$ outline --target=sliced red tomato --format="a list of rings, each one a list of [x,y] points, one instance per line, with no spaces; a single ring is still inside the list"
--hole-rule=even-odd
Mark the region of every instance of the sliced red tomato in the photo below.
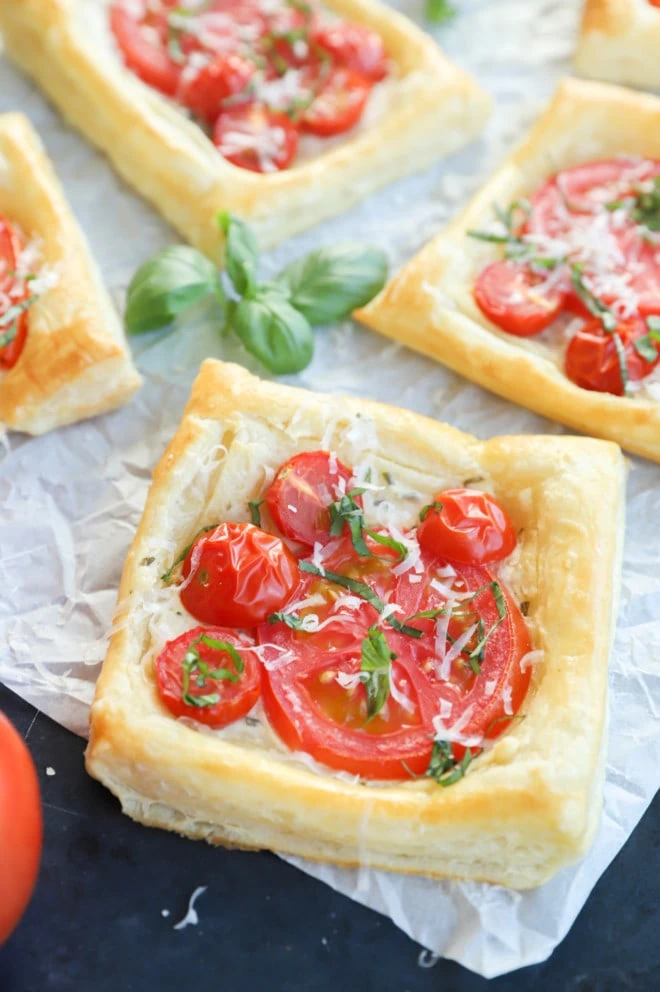
[[[0,216],[0,369],[9,369],[16,365],[25,345],[28,331],[28,314],[25,310],[14,319],[2,324],[2,319],[12,307],[24,302],[28,294],[24,291],[16,294],[17,284],[14,272],[23,247],[17,232],[9,222]]]
[[[236,166],[260,173],[269,173],[287,168],[294,159],[298,145],[298,132],[296,124],[285,114],[273,112],[256,102],[224,110],[217,118],[212,139],[223,157]]]
[[[504,508],[492,495],[476,490],[464,488],[443,491],[437,494],[430,505],[423,511],[424,517],[418,528],[417,534],[420,545],[431,553],[462,564],[483,564],[503,560],[512,552],[516,544],[515,530]]]
[[[266,504],[273,520],[283,535],[291,539],[312,546],[318,542],[325,544],[330,538],[330,519],[329,506],[350,489],[352,470],[326,451],[300,452],[282,465],[266,493]],[[358,496],[356,502],[362,504]]]
[[[29,752],[23,740],[6,717],[0,712],[0,926],[0,947],[6,941],[15,928],[29,901],[36,882],[42,847],[42,816],[37,775]]]
[[[485,267],[478,276],[474,289],[475,301],[486,317],[500,328],[516,336],[527,337],[539,333],[554,321],[563,308],[566,292],[562,284],[549,285],[541,290],[536,288],[546,281],[546,277],[534,273],[526,263],[509,260],[499,260]]]
[[[309,16],[294,7],[281,6],[267,16],[267,31],[262,41],[262,50],[277,74],[282,75],[286,68],[300,68],[314,59],[309,47]]]
[[[298,562],[280,539],[250,524],[244,523],[223,523],[195,541],[183,564],[183,582],[180,592],[180,598],[185,608],[200,622],[221,626],[249,628],[265,621],[270,613],[280,610],[289,599],[299,582]]]
[[[565,356],[565,370],[568,378],[582,388],[594,391],[606,392],[621,396],[624,392],[621,361],[614,335],[605,331],[600,321],[593,318],[579,330],[570,341]],[[646,322],[638,318],[618,324],[616,331],[623,347],[628,380],[637,382],[649,375],[658,364],[658,359],[650,363],[635,350],[635,342],[647,334]]]
[[[318,94],[302,116],[302,126],[303,130],[321,137],[327,137],[344,132],[356,125],[363,113],[371,88],[370,82],[364,77],[349,69],[339,67],[332,70],[322,84]]]
[[[197,116],[209,123],[213,123],[217,119],[224,101],[239,94],[245,90],[256,70],[255,64],[236,54],[215,55],[198,69],[191,65],[186,67],[182,73],[180,85],[177,96],[181,103]]]
[[[261,693],[261,665],[254,648],[254,639],[247,634],[220,627],[196,627],[167,643],[156,659],[155,666],[157,684],[160,698],[172,714],[178,717],[185,716],[215,728],[223,727],[246,715],[254,706]]]
[[[328,53],[335,63],[352,71],[373,82],[383,80],[388,72],[388,62],[382,39],[378,33],[365,26],[343,21],[322,25],[312,34],[314,43]]]
[[[232,54],[239,54],[247,57],[251,54],[256,54],[260,40],[267,31],[266,15],[255,0],[226,0],[203,9],[194,17],[187,18],[191,30],[182,32],[180,42],[183,53],[187,56],[194,52],[200,52],[225,56]]]
[[[178,90],[182,66],[174,60],[168,48],[169,31],[167,18],[168,9],[176,6],[176,0],[158,0],[155,4],[146,0],[115,0],[110,7],[110,25],[121,51],[126,66],[145,82],[169,96],[174,97]]]

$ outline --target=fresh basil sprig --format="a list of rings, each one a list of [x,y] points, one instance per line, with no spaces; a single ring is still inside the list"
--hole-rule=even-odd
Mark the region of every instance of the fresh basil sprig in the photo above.
[[[280,375],[299,372],[311,362],[314,348],[312,328],[345,318],[355,309],[366,304],[382,289],[387,277],[387,258],[380,248],[351,244],[320,249],[291,264],[270,282],[259,280],[259,249],[254,234],[248,224],[226,210],[217,216],[225,243],[225,272],[223,278],[212,262],[194,248],[178,245],[160,252],[138,270],[129,286],[125,320],[129,333],[139,333],[164,327],[189,306],[212,295],[222,302],[225,312],[224,333],[232,331],[239,337],[247,351],[256,356],[270,372]]]

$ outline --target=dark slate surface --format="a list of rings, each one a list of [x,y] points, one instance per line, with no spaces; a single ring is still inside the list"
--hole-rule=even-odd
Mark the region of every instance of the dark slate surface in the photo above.
[[[445,960],[426,970],[418,966],[419,948],[385,918],[355,904],[269,854],[230,852],[139,826],[122,815],[115,799],[83,772],[83,742],[0,686],[0,705],[26,737],[39,772],[45,813],[45,850],[37,891],[24,919],[0,955],[0,992],[263,992],[485,992],[658,992],[660,986],[658,880],[660,872],[660,803],[657,799],[620,855],[601,880],[567,938],[547,962],[489,982]],[[198,903],[200,924],[175,933],[171,925],[184,915],[192,889],[206,883],[209,887]],[[57,770],[54,777],[46,777],[47,765]]]

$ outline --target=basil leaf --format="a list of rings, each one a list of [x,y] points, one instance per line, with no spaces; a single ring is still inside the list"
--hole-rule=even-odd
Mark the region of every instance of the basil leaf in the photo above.
[[[426,0],[425,12],[425,16],[427,20],[434,24],[440,24],[452,19],[456,14],[456,8],[451,5],[447,0]]]
[[[633,345],[636,352],[646,361],[650,363],[655,362],[658,357],[658,351],[650,333],[634,341]]]
[[[173,562],[169,569],[160,576],[161,580],[168,586],[172,579],[172,574],[176,567],[182,563],[186,558],[188,554],[199,537],[203,534],[213,530],[220,525],[216,523],[202,528],[195,534],[193,539],[180,553]]]
[[[571,283],[579,298],[593,316],[600,320],[605,331],[609,333],[615,331],[617,324],[616,317],[607,305],[597,298],[586,285],[582,272],[582,266],[574,262],[571,266]]]
[[[382,709],[390,695],[391,679],[391,662],[396,658],[396,654],[391,651],[383,632],[376,627],[371,627],[361,644],[361,665],[360,678],[366,689],[367,697],[367,722],[377,715]]]
[[[464,777],[466,771],[473,759],[473,755],[470,748],[466,748],[464,755],[460,763],[456,764],[455,768],[450,774],[441,776],[436,779],[437,784],[443,787],[451,786]]]
[[[649,333],[653,340],[660,341],[660,316],[655,315],[651,315],[646,318],[646,322],[649,332]]]
[[[236,648],[228,642],[217,640],[206,635],[202,634],[190,643],[182,663],[182,699],[188,705],[200,708],[213,706],[220,701],[220,694],[216,692],[211,694],[193,695],[190,691],[191,676],[196,673],[195,684],[198,688],[205,688],[207,678],[228,681],[235,683],[239,681],[244,669],[244,662]],[[197,647],[200,642],[212,649],[229,654],[236,668],[236,673],[226,668],[210,670],[208,663],[202,660]]]
[[[419,514],[419,518],[420,522],[424,522],[424,521],[428,515],[432,510],[439,513],[443,510],[443,505],[441,501],[435,500],[433,502],[422,507]]]
[[[628,365],[624,346],[619,333],[614,333],[613,338],[620,370],[621,377],[624,396],[630,396]]]
[[[222,297],[218,271],[213,263],[197,250],[189,246],[175,245],[164,249],[138,268],[129,285],[125,315],[125,323],[129,333],[138,334],[162,328],[171,323],[178,314],[193,304],[211,295]]]
[[[243,296],[253,296],[257,286],[257,273],[259,261],[259,251],[256,239],[250,227],[244,221],[227,211],[222,211],[218,216],[218,222],[225,236],[225,258],[226,270],[237,293]]]
[[[261,519],[260,506],[264,503],[265,499],[264,497],[248,501],[248,505],[251,519],[251,522],[254,526],[261,527]]]
[[[291,629],[296,630],[302,629],[303,623],[303,618],[296,614],[279,611],[268,615],[267,620],[268,624],[273,624],[281,622]]]
[[[382,546],[386,546],[395,552],[399,556],[402,561],[405,560],[408,554],[408,550],[403,543],[387,535],[380,534],[370,529],[366,529],[367,535],[374,541]]]
[[[14,323],[22,313],[35,303],[39,298],[38,294],[33,294],[20,302],[9,307],[0,317],[0,328]]]
[[[278,275],[276,282],[289,293],[291,303],[313,325],[325,325],[348,316],[353,310],[368,303],[384,286],[388,273],[388,265],[385,253],[378,248],[348,243],[317,250],[291,264]]]
[[[313,334],[308,321],[279,294],[267,292],[256,299],[244,299],[236,306],[231,325],[247,350],[258,358],[268,370],[276,374],[286,374],[299,372],[308,366],[312,358],[314,347]]]
[[[456,763],[453,754],[452,746],[449,741],[441,740],[434,740],[430,762],[427,770],[424,776],[434,778],[437,782],[441,776],[455,767]]]

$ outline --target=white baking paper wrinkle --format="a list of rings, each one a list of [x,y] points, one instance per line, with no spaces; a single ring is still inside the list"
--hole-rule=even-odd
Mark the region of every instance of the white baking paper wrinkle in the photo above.
[[[144,504],[151,470],[177,425],[199,361],[207,355],[245,360],[238,345],[221,342],[212,313],[202,311],[169,336],[151,335],[133,342],[147,384],[128,409],[36,439],[10,437],[6,451],[0,447],[0,679],[65,726],[84,736],[93,686],[104,651],[123,560]],[[630,476],[627,537],[621,610],[611,673],[611,721],[604,816],[593,850],[581,863],[534,892],[521,893],[480,884],[429,881],[368,870],[353,871],[288,860],[347,895],[387,915],[420,944],[489,977],[546,959],[568,930],[595,883],[630,834],[657,789],[660,763],[658,658],[660,653],[660,562],[651,522],[660,519],[660,468],[637,461]],[[579,14],[580,0],[457,0],[459,18],[438,33],[450,56],[476,74],[497,99],[496,115],[485,138],[425,175],[396,184],[343,217],[281,247],[264,260],[268,273],[315,245],[356,237],[387,245],[396,268],[447,222],[532,120],[570,64]],[[561,432],[561,428],[494,397],[430,362],[350,324],[318,333],[316,361],[296,381],[308,388],[371,396],[433,415],[481,436],[522,432]],[[29,83],[0,61],[0,110],[22,109],[39,129],[119,305],[135,266],[175,238],[148,206],[128,191],[100,155],[68,129]],[[422,3],[405,7],[419,18]]]

